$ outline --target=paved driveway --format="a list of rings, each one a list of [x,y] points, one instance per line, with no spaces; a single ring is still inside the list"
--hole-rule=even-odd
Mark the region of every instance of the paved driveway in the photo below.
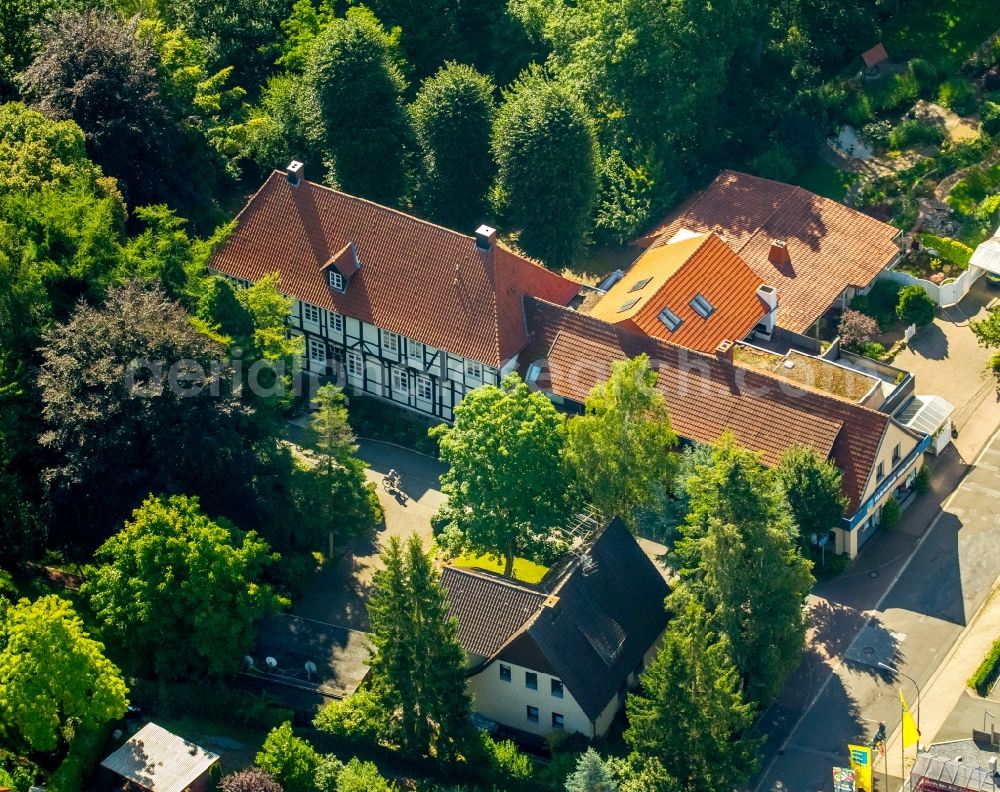
[[[940,310],[932,324],[920,330],[908,346],[894,360],[892,364],[916,375],[916,393],[938,395],[956,406],[954,423],[960,431],[976,408],[995,389],[995,379],[984,370],[991,356],[990,351],[980,346],[969,327],[970,320],[985,318],[987,306],[996,301],[1000,293],[987,287],[985,279],[981,278],[960,305]]]
[[[373,575],[378,567],[380,550],[392,535],[405,540],[412,534],[417,534],[428,548],[432,539],[430,519],[445,499],[439,488],[439,477],[445,468],[439,461],[404,448],[377,441],[361,440],[359,455],[366,463],[366,477],[376,484],[380,500],[385,510],[385,526],[372,537],[354,541],[340,560],[319,572],[291,609],[295,615],[361,630],[368,630],[368,616],[364,605]],[[396,469],[402,475],[402,487],[408,496],[406,500],[398,499],[387,493],[380,484],[389,469]]]

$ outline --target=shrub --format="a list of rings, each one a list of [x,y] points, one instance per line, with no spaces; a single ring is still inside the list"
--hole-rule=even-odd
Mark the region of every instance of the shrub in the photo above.
[[[893,129],[892,123],[886,119],[865,124],[860,132],[868,141],[877,146],[887,146],[890,134]]]
[[[243,770],[231,773],[223,777],[219,783],[220,792],[283,792],[282,788],[268,772],[255,767],[250,767]]]
[[[1000,665],[1000,640],[996,640],[992,646],[990,651],[968,681],[968,685],[976,690],[980,696],[986,696],[996,678],[998,669]]]
[[[515,779],[527,779],[532,777],[534,773],[534,766],[530,758],[519,750],[514,742],[510,740],[496,741],[487,738],[487,745],[495,767],[505,775]]]
[[[98,729],[79,733],[73,740],[65,757],[60,765],[49,779],[46,788],[52,792],[80,792],[83,788],[84,780],[92,773],[103,756],[104,750],[112,729],[112,722]]]
[[[381,776],[376,765],[371,762],[363,762],[355,757],[342,767],[338,775],[336,787],[337,792],[393,792],[398,788]]]
[[[843,104],[840,109],[840,120],[857,128],[861,127],[873,118],[872,104],[866,93],[847,91]]]
[[[968,81],[956,77],[948,80],[940,86],[938,96],[938,103],[952,110],[961,116],[974,112],[976,105],[976,99],[974,91]]]
[[[925,326],[933,321],[936,304],[920,286],[914,284],[903,288],[899,295],[899,299],[896,309],[897,316],[905,325],[914,324],[919,327]]]
[[[937,124],[930,124],[914,119],[904,121],[892,130],[888,136],[888,145],[893,150],[901,150],[920,145],[939,145],[945,140],[945,130]]]
[[[907,230],[913,227],[919,216],[919,207],[915,198],[911,195],[904,195],[893,202],[891,223],[896,227],[903,230]]]
[[[876,342],[868,342],[861,345],[858,352],[863,356],[875,360],[879,360],[884,356],[886,351],[884,346],[880,343]]]
[[[898,303],[901,286],[889,280],[878,280],[871,288],[867,294],[856,296],[851,302],[850,307],[875,319],[881,331],[888,329],[897,319],[895,311]]]
[[[982,162],[992,150],[993,144],[989,136],[981,134],[975,138],[957,143],[947,144],[938,159],[938,171],[943,175],[960,168]]]
[[[988,135],[995,135],[1000,133],[1000,103],[988,100],[984,104],[982,112],[982,128]]]
[[[794,158],[787,148],[781,144],[775,144],[752,159],[749,164],[751,172],[759,176],[779,181],[788,182],[794,177],[798,169]]]
[[[901,518],[901,509],[899,503],[894,497],[890,497],[887,502],[883,505],[881,512],[881,519],[880,526],[889,531],[898,525]]]
[[[940,76],[938,71],[934,64],[924,59],[916,58],[909,62],[909,71],[917,83],[919,92],[921,96],[931,96],[938,85],[940,81]]]
[[[838,327],[838,334],[844,347],[853,351],[859,350],[865,344],[870,341],[878,331],[878,326],[873,318],[857,310],[848,309],[843,312]]]
[[[929,491],[930,487],[930,470],[924,465],[918,472],[913,481],[913,489],[918,494],[923,494]]]
[[[927,248],[935,249],[946,260],[964,269],[968,267],[970,259],[973,253],[973,249],[959,241],[945,237],[941,237],[933,234],[926,233],[920,235],[921,242]]]
[[[915,101],[918,97],[919,87],[915,76],[909,72],[903,72],[884,77],[870,84],[866,89],[872,109],[877,112],[888,112]]]
[[[294,735],[290,722],[286,722],[269,733],[255,759],[256,764],[270,774],[282,787],[286,792],[314,792],[313,776],[322,758],[307,741]]]

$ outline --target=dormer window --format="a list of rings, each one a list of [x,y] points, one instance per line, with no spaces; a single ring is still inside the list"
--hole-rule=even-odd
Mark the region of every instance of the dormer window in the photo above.
[[[345,291],[345,281],[343,275],[338,271],[331,268],[328,273],[329,281],[330,286],[334,289],[341,292]]]

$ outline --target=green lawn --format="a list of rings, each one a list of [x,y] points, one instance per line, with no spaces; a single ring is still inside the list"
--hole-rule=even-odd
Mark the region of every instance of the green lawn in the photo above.
[[[947,201],[954,210],[964,215],[969,215],[974,210],[976,205],[986,197],[994,192],[996,187],[1000,184],[1000,162],[987,169],[976,169],[971,172],[954,186],[948,196]]]
[[[503,559],[497,559],[488,555],[478,555],[468,554],[459,557],[452,562],[453,566],[463,568],[474,568],[499,574],[503,573],[504,566]],[[513,577],[522,582],[530,584],[538,584],[549,569],[524,558],[514,558]]]
[[[915,57],[925,58],[950,71],[962,63],[998,26],[996,0],[900,0],[900,11],[884,28],[884,42],[890,57],[896,62]]]
[[[812,159],[796,176],[793,181],[800,186],[812,192],[838,201],[842,201],[849,187],[857,178],[856,174],[838,169],[818,156]]]

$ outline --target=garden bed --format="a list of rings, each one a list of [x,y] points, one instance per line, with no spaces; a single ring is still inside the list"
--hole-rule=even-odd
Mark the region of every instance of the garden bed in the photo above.
[[[437,440],[428,435],[428,430],[441,422],[425,418],[412,412],[378,399],[357,395],[350,395],[348,404],[349,422],[359,437],[393,443],[436,458],[439,452]]]

